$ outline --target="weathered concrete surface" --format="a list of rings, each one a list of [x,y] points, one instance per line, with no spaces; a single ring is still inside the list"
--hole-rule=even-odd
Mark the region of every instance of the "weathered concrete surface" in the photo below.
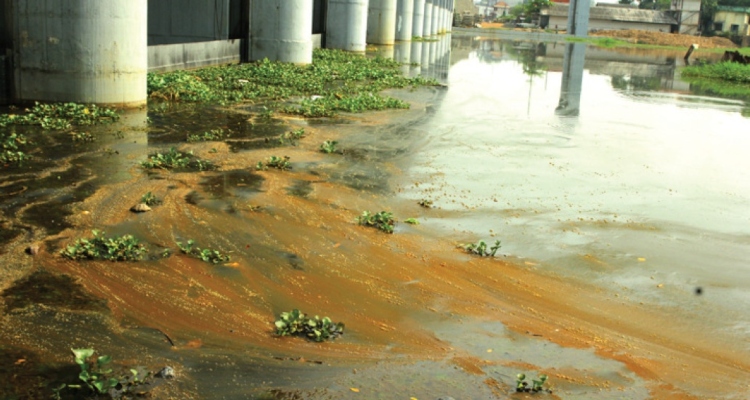
[[[15,100],[93,103],[128,107],[146,104],[147,47],[147,0],[112,0],[105,3],[98,0],[64,0],[56,1],[34,0],[19,0],[14,8],[15,86]]]

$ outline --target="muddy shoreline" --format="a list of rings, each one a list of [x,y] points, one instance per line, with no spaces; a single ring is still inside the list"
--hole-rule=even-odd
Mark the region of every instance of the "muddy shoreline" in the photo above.
[[[74,155],[55,159],[39,173],[19,174],[3,188],[31,187],[4,204],[18,219],[5,215],[5,227],[25,232],[6,242],[1,255],[0,291],[17,287],[20,280],[39,270],[63,278],[52,285],[67,285],[61,293],[11,309],[8,295],[0,298],[3,310],[0,352],[13,364],[1,371],[7,383],[39,385],[26,398],[48,397],[45,385],[70,377],[69,347],[93,347],[122,365],[173,366],[178,378],[153,390],[154,398],[351,398],[356,394],[363,398],[525,398],[512,392],[516,373],[548,373],[554,392],[549,398],[744,398],[750,363],[731,345],[732,335],[703,335],[702,325],[667,307],[654,307],[612,294],[605,287],[538,268],[533,260],[519,260],[508,254],[491,259],[472,257],[421,226],[403,224],[404,218],[442,218],[451,211],[425,208],[393,195],[403,172],[390,159],[410,152],[408,146],[387,147],[389,135],[399,135],[428,114],[442,87],[399,93],[413,104],[411,110],[349,115],[327,123],[284,117],[267,126],[247,124],[254,117],[242,110],[204,109],[202,123],[180,114],[155,116],[156,124],[144,126],[145,112],[136,113],[116,126],[102,127],[102,133],[120,129],[124,135],[76,149]],[[227,141],[175,145],[219,165],[218,171],[145,173],[138,165],[154,148],[162,149],[189,131],[200,131],[219,126],[241,133],[231,139],[250,142],[303,126],[307,135],[294,146],[233,148]],[[59,249],[77,238],[89,236],[93,228],[113,234],[131,233],[149,244],[153,254],[171,248],[173,256],[132,263],[76,262],[59,257]],[[273,319],[281,312],[296,308],[347,323],[344,336],[328,344],[273,336]],[[189,239],[229,254],[232,260],[217,267],[177,253],[175,242]],[[392,236],[353,222],[363,210],[391,210],[401,222]],[[255,163],[272,155],[290,155],[292,171],[254,171]],[[128,209],[150,190],[165,201],[148,213],[133,214]],[[35,190],[31,181],[56,177],[63,171],[72,171],[57,188]],[[323,140],[337,140],[345,154],[324,155],[317,148]],[[63,203],[60,215],[37,214],[27,211],[53,209]],[[32,243],[42,243],[41,252],[33,257],[24,251]],[[370,146],[373,135],[382,140],[383,147]]]

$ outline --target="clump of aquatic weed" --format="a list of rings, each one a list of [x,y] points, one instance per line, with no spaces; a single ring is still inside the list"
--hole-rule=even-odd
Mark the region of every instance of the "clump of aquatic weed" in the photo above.
[[[25,136],[20,134],[12,133],[8,135],[5,135],[0,132],[0,164],[5,165],[16,164],[20,164],[24,161],[29,159],[31,157],[20,149],[27,144],[27,140]]]
[[[501,242],[498,240],[496,240],[494,245],[488,249],[488,244],[481,240],[475,244],[470,243],[468,244],[462,244],[457,247],[464,249],[468,253],[478,255],[481,257],[494,257],[496,253],[501,247]]]
[[[150,155],[147,161],[140,162],[142,167],[148,169],[170,169],[185,168],[196,169],[202,171],[215,169],[215,167],[210,161],[202,160],[195,158],[191,152],[185,153],[178,151],[173,147],[166,153],[155,153]]]
[[[74,126],[79,126],[94,125],[118,121],[120,117],[118,113],[112,109],[99,107],[95,105],[85,105],[73,103],[64,103],[42,104],[37,102],[31,109],[25,109],[25,114],[4,114],[0,115],[0,127],[4,127],[12,125],[38,125],[47,130],[67,130]]]
[[[223,262],[228,262],[231,258],[227,255],[223,254],[219,251],[206,248],[202,249],[193,245],[195,245],[195,241],[191,239],[184,245],[181,242],[177,242],[177,244],[182,253],[183,253],[209,263],[216,264]]]
[[[141,203],[151,206],[158,205],[162,203],[162,200],[160,199],[149,191],[141,197]]]
[[[148,75],[148,92],[151,97],[173,101],[209,102],[223,104],[244,101],[269,100],[274,101],[302,98],[302,102],[295,106],[283,107],[277,111],[313,117],[331,116],[339,112],[356,112],[394,108],[405,108],[409,105],[391,97],[383,97],[378,92],[390,88],[402,88],[410,86],[438,85],[436,81],[420,77],[408,78],[402,75],[399,62],[382,58],[371,58],[339,50],[316,49],[313,54],[313,64],[304,66],[265,60],[252,63],[206,68],[193,71],[178,71]]]
[[[337,152],[337,146],[338,142],[336,141],[331,141],[325,140],[320,146],[320,151],[327,154],[331,154]]]
[[[111,399],[129,398],[131,393],[141,396],[144,391],[142,385],[149,385],[152,381],[151,373],[142,367],[129,368],[127,372],[116,374],[110,366],[112,356],[105,355],[94,357],[95,349],[71,349],[76,363],[80,368],[80,372],[78,376],[80,383],[65,383],[53,389],[52,399],[61,400],[63,390],[72,389],[76,391],[76,398],[88,398],[92,395],[97,398],[101,395],[108,395]],[[89,394],[84,393],[88,390]]]
[[[393,233],[395,222],[392,213],[387,212],[383,211],[373,214],[369,211],[364,211],[361,216],[357,217],[357,221],[359,225],[367,226],[371,226],[376,228],[384,232],[389,233]]]
[[[544,389],[544,386],[548,378],[548,376],[544,374],[539,375],[536,379],[532,380],[532,384],[531,388],[526,380],[526,375],[522,373],[518,373],[516,377],[516,392],[526,392],[537,393],[545,391],[548,393],[552,393],[552,389]]]
[[[102,259],[112,261],[137,261],[142,259],[147,252],[147,248],[131,235],[125,235],[117,237],[106,238],[105,233],[94,229],[92,233],[94,237],[91,239],[79,239],[73,244],[68,246],[60,252],[62,256],[73,260]]]
[[[279,317],[275,322],[276,332],[277,336],[302,336],[314,341],[319,342],[335,338],[343,334],[344,330],[344,323],[333,323],[329,317],[318,318],[317,314],[314,318],[309,318],[306,314],[301,312],[297,308],[290,312],[282,312]]]
[[[187,136],[187,142],[213,141],[221,141],[229,135],[223,129],[219,128],[220,129],[214,129],[209,131],[202,134],[191,134]]]
[[[433,205],[433,201],[428,199],[422,199],[418,201],[418,204],[422,207],[427,208],[431,208]]]
[[[294,145],[296,145],[299,140],[305,136],[305,131],[304,127],[299,129],[287,132],[279,136],[279,144],[283,145],[287,143]]]
[[[279,156],[270,156],[265,162],[259,161],[256,165],[256,170],[266,170],[270,168],[273,168],[281,170],[289,170],[293,168],[289,162],[290,158],[289,156],[277,157]]]

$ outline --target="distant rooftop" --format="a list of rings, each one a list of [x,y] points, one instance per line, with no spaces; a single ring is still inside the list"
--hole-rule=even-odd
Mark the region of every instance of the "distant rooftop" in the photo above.
[[[725,6],[719,5],[716,10],[718,11],[731,12],[739,13],[750,14],[750,7],[729,6]]]

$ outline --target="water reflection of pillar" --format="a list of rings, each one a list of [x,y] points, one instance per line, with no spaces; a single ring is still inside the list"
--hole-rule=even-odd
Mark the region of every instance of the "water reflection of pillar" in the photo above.
[[[582,88],[582,84],[586,45],[583,43],[567,43],[565,50],[563,62],[563,67],[562,84],[559,103],[555,111],[557,115],[574,116],[578,116],[580,109],[580,100]]]
[[[440,41],[438,40],[433,40],[428,43],[429,49],[429,59],[428,61],[430,70],[434,72],[430,76],[435,77],[434,73],[436,66],[436,61],[439,55],[438,52],[438,48]]]
[[[410,44],[411,55],[410,56],[411,63],[410,65],[409,76],[414,77],[420,75],[422,71],[421,65],[423,42],[419,41],[412,41]]]
[[[423,42],[422,44],[420,62],[421,68],[421,72],[422,76],[429,77],[430,75],[430,53],[431,49],[430,44],[432,42]]]
[[[401,70],[404,75],[408,76],[410,72],[411,54],[411,41],[397,41],[393,47],[394,49],[394,60],[401,64]]]
[[[438,45],[438,57],[436,61],[433,77],[440,82],[446,84],[448,80],[448,76],[450,65],[450,43],[451,37],[449,34],[442,37]]]

